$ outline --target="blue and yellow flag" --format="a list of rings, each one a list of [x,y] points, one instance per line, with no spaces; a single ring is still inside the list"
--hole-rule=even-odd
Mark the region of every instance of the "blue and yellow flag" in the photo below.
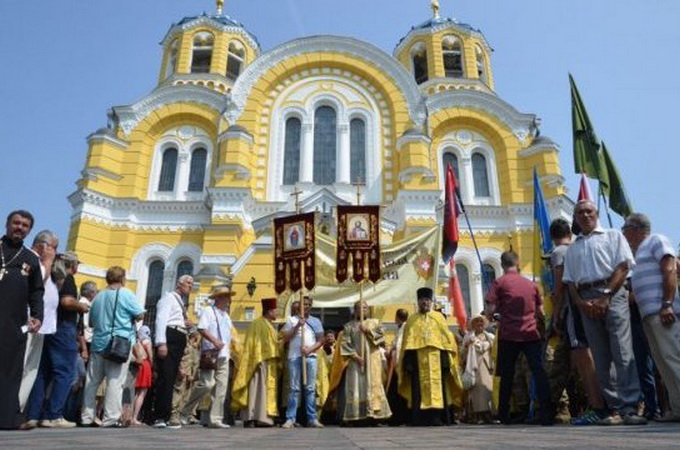
[[[536,168],[534,168],[533,176],[534,190],[534,241],[533,264],[534,282],[538,274],[540,277],[540,284],[543,292],[546,317],[551,317],[552,311],[552,305],[549,297],[554,287],[554,280],[547,259],[554,248],[550,235],[550,218],[537,174]]]

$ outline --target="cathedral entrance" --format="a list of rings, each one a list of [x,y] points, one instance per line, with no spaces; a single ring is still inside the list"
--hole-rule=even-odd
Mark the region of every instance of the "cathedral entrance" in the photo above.
[[[315,308],[313,307],[310,314],[320,319],[325,330],[330,330],[337,331],[341,330],[344,326],[351,318],[351,313],[350,308],[346,307],[332,308]]]

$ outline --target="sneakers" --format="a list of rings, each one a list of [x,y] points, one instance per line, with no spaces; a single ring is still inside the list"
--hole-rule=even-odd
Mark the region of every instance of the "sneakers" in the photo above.
[[[182,427],[182,423],[179,421],[174,421],[170,420],[166,425],[166,428],[169,429],[181,429]]]
[[[640,416],[634,413],[633,413],[626,415],[623,420],[624,425],[647,425],[648,422],[646,418],[642,416]]]
[[[163,429],[167,428],[167,425],[165,421],[160,419],[158,420],[156,420],[152,426],[157,429]]]
[[[65,429],[72,428],[76,428],[76,423],[68,421],[62,417],[62,418],[51,420],[43,420],[39,422],[39,426],[45,428]]]
[[[324,425],[317,420],[313,420],[315,421],[311,421],[308,425],[308,427],[313,428],[324,428]]]
[[[180,415],[180,419],[179,420],[182,425],[191,425],[198,424],[199,422],[193,415],[189,416],[184,415]]]
[[[281,427],[281,428],[286,429],[293,429],[295,424],[293,420],[287,420]]]
[[[597,425],[606,426],[616,426],[621,425],[625,422],[624,421],[619,414],[611,414],[611,415],[604,417],[597,421]]]
[[[578,426],[584,426],[595,425],[604,418],[597,412],[593,410],[589,410],[585,412],[585,413],[578,417],[571,419],[571,425]]]
[[[38,426],[38,421],[36,420],[29,420],[19,425],[19,430],[26,431],[34,429]]]
[[[220,422],[214,422],[209,424],[209,428],[218,429],[229,429],[231,425]]]

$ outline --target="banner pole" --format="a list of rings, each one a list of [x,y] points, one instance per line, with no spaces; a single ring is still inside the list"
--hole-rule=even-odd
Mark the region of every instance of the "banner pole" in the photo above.
[[[306,387],[307,381],[306,361],[306,357],[303,351],[305,347],[305,330],[306,324],[301,327],[301,345],[302,369],[302,378],[303,388]],[[305,309],[304,302],[303,287],[300,290],[300,314],[301,320],[305,319]]]
[[[484,269],[483,263],[476,240],[467,212],[460,196],[460,192],[456,191],[456,197],[458,198],[459,204],[466,220],[467,225],[469,230],[475,251],[479,262],[483,285],[488,290],[490,286],[489,285]]]
[[[364,279],[359,284],[359,292],[360,314],[360,324],[363,328],[365,318],[364,314],[363,303],[363,289]],[[364,331],[360,330],[361,332],[361,355],[360,353],[361,358],[364,362],[362,366],[362,371],[365,371],[366,364],[365,363],[365,350],[366,340]]]

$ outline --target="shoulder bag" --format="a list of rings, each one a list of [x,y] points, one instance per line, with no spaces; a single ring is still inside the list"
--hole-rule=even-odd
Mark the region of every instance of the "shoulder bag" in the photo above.
[[[199,363],[199,368],[202,370],[216,370],[219,356],[221,350],[214,348],[212,349],[202,350]],[[218,335],[220,340],[222,340],[221,332],[220,327],[220,322],[214,307],[211,307],[216,320]]]
[[[111,329],[111,339],[109,343],[102,354],[103,358],[113,362],[122,364],[129,359],[131,348],[131,343],[130,339],[114,335],[115,320],[116,318],[115,314],[116,312],[119,294],[119,288],[116,292]]]

